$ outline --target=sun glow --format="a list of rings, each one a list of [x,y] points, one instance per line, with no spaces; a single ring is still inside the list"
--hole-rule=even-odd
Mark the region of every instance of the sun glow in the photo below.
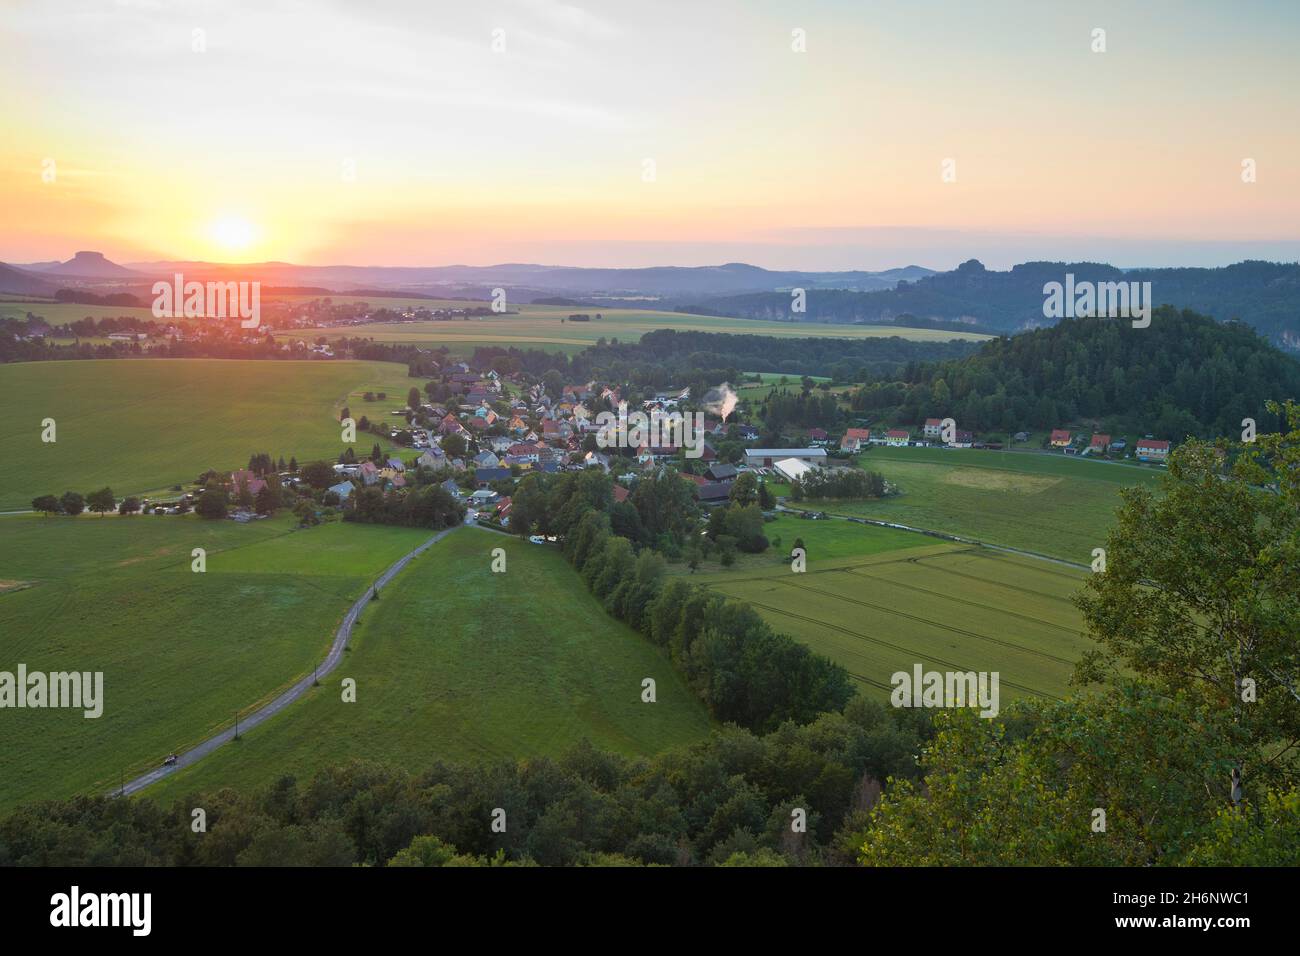
[[[227,251],[236,252],[247,250],[257,239],[257,228],[247,220],[240,217],[226,216],[213,222],[209,230],[210,239],[219,247]]]

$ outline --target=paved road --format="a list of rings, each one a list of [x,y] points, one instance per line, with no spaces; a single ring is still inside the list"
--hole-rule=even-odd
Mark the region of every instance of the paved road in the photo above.
[[[415,558],[455,529],[449,528],[438,533],[390,566],[377,580],[351,607],[337,630],[327,657],[317,670],[315,675],[306,676],[273,700],[252,713],[240,716],[239,727],[241,734],[269,719],[306,694],[313,686],[315,677],[324,677],[337,667],[349,642],[354,624],[363,609],[368,603],[375,587],[383,588]],[[179,755],[176,763],[170,766],[161,766],[125,783],[125,786],[114,790],[112,795],[131,795],[185,767],[190,766],[234,738],[235,730],[232,726]]]

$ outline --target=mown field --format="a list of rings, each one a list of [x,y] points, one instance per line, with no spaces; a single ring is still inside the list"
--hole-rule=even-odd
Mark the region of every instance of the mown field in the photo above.
[[[955,338],[981,341],[989,337],[972,333],[952,333],[933,330],[835,324],[749,320],[645,310],[619,309],[602,310],[521,304],[513,314],[448,321],[371,324],[351,327],[295,330],[293,334],[312,339],[363,336],[377,341],[444,345],[463,354],[478,346],[509,346],[575,352],[594,344],[599,338],[637,341],[645,332],[667,328],[694,331],[768,335],[786,337],[869,338],[896,336],[918,341],[945,341]],[[488,305],[488,303],[441,303],[414,299],[351,297],[390,308]],[[593,315],[591,322],[565,322],[573,312]],[[348,296],[332,296],[335,302],[350,301]],[[593,318],[598,310],[603,317],[598,321]]]
[[[933,542],[912,532],[863,525],[841,520],[809,520],[782,512],[775,520],[764,522],[764,533],[772,546],[762,554],[737,553],[733,568],[723,568],[715,554],[701,562],[695,574],[722,571],[768,570],[775,567],[788,569],[791,563],[790,552],[801,540],[808,562],[838,558],[863,556],[916,547]],[[690,575],[690,569],[684,562],[670,565],[670,574]]]
[[[360,402],[364,390],[385,391],[399,402],[413,382],[402,365],[375,362],[120,359],[0,364],[0,446],[7,452],[0,460],[0,511],[27,509],[34,495],[74,490],[83,493],[108,485],[120,496],[164,490],[174,484],[191,481],[208,468],[226,470],[243,467],[254,451],[305,460],[337,456],[342,449],[336,411],[349,402],[356,416],[386,417],[389,407]],[[57,442],[42,442],[42,420],[55,419]],[[359,436],[368,454],[375,437]]]
[[[955,449],[890,448],[875,446],[859,458],[859,467],[881,472],[902,493],[877,500],[804,503],[828,512],[868,517],[1036,552],[1082,564],[1090,564],[1092,548],[1102,547],[1120,501],[1119,489],[1132,485],[1156,486],[1160,473],[1154,469],[1054,455]]]
[[[304,700],[199,763],[142,792],[164,802],[192,792],[268,783],[284,773],[306,778],[318,767],[355,758],[372,758],[417,769],[439,759],[466,761],[558,753],[584,737],[600,748],[631,755],[650,753],[703,738],[711,727],[706,712],[658,650],[607,614],[556,550],[479,529],[459,529],[411,564],[364,613],[345,661]],[[641,703],[641,680],[648,676],[657,680],[657,703]],[[356,680],[356,703],[342,702],[341,680],[350,677]],[[506,550],[507,571],[490,573],[493,548]]]
[[[973,547],[925,544],[927,539],[911,533],[911,548],[897,538],[881,539],[879,533],[908,534],[832,521],[806,523],[819,527],[813,535],[804,535],[810,553],[807,572],[795,575],[787,563],[698,575],[696,580],[755,607],[772,625],[843,665],[868,696],[888,697],[891,675],[920,663],[928,671],[998,671],[1003,704],[1024,695],[1063,696],[1074,663],[1089,645],[1070,597],[1082,583],[1083,573],[1056,563]],[[834,540],[850,528],[862,534],[860,555],[838,556],[851,543]],[[821,529],[839,525],[832,535]]]
[[[309,671],[324,655],[347,608],[382,570],[430,536],[424,530],[336,523],[299,531],[287,516],[240,526],[228,521],[208,522],[193,516],[55,517],[19,516],[0,517],[0,669],[13,673],[21,662],[31,671],[103,671],[105,710],[98,719],[86,719],[79,710],[0,710],[0,810],[31,800],[106,790],[202,739]],[[191,553],[196,546],[207,550],[207,572],[193,573]]]

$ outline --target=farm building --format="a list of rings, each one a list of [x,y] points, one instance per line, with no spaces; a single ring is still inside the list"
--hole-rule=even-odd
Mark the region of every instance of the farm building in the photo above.
[[[1071,434],[1068,430],[1060,429],[1056,429],[1051,432],[1050,439],[1051,446],[1055,448],[1063,448],[1068,447],[1071,443]]]
[[[803,478],[815,471],[817,467],[795,458],[787,458],[776,462],[773,467],[777,474],[785,480],[792,481]]]
[[[701,504],[710,505],[728,502],[731,488],[730,484],[716,483],[707,483],[697,488],[696,493]]]
[[[823,448],[810,448],[793,448],[771,449],[756,448],[746,450],[746,464],[752,467],[771,468],[778,461],[785,459],[795,459],[811,465],[823,465],[827,459],[827,451]]]
[[[848,428],[841,440],[840,446],[841,450],[855,453],[859,451],[861,444],[870,440],[870,429],[862,428]]]
[[[1166,460],[1170,450],[1171,442],[1163,440],[1142,439],[1137,442],[1135,449],[1135,455],[1140,461],[1157,462],[1162,462]]]

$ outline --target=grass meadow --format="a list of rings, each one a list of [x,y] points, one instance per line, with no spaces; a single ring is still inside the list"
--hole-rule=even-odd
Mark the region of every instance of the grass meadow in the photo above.
[[[465,353],[478,346],[533,348],[574,353],[594,344],[600,339],[636,342],[644,333],[658,329],[796,337],[869,338],[897,336],[916,341],[983,340],[989,337],[981,334],[859,325],[751,320],[634,309],[592,309],[521,304],[515,313],[461,320],[402,323],[379,323],[353,327],[293,330],[294,335],[312,339],[322,335],[328,339],[361,336],[384,342],[419,343],[435,347],[446,345],[455,352]],[[414,299],[359,297],[365,301],[391,308],[449,305],[453,307],[485,306],[489,303],[442,303]],[[583,313],[594,316],[590,322],[567,322],[568,314]],[[332,296],[336,302],[349,300],[349,296]],[[598,310],[603,318],[593,319]]]
[[[1155,469],[1054,455],[965,449],[889,448],[875,445],[857,460],[860,467],[880,472],[900,493],[874,500],[807,502],[801,505],[833,513],[871,518],[973,538],[984,542],[1032,551],[1080,564],[1090,564],[1092,548],[1102,547],[1120,501],[1119,490],[1130,485],[1156,486],[1160,473]]]
[[[287,362],[190,359],[114,359],[0,364],[0,444],[7,452],[0,462],[0,511],[27,509],[34,495],[72,490],[84,493],[108,485],[121,497],[164,490],[173,485],[192,481],[206,469],[229,470],[245,466],[251,453],[263,451],[289,459],[335,458],[342,449],[337,412],[350,403],[353,413],[387,421],[388,405],[360,401],[365,390],[384,391],[400,406],[410,385],[424,383],[407,377],[405,366],[392,363],[332,361]],[[42,420],[55,419],[57,441],[42,442]],[[374,436],[358,436],[358,453],[368,455]]]
[[[888,697],[890,675],[920,663],[928,670],[999,671],[1004,702],[1026,695],[1056,697],[1064,695],[1073,664],[1089,645],[1070,597],[1083,582],[1083,573],[1054,563],[975,547],[927,544],[925,538],[912,534],[912,548],[871,549],[872,535],[859,556],[837,556],[828,536],[820,546],[817,534],[804,536],[810,550],[806,573],[794,574],[786,561],[766,567],[704,573],[695,580],[752,605],[778,630],[788,634],[844,666],[867,696]],[[807,522],[808,525],[858,527],[844,521]]]
[[[105,712],[98,719],[85,719],[81,711],[12,709],[0,715],[0,811],[20,802],[111,790],[124,772],[128,779],[230,723],[236,709],[247,710],[271,697],[321,661],[346,610],[384,568],[430,536],[426,530],[336,523],[300,531],[288,516],[243,525],[188,516],[43,517],[21,515],[0,517],[0,669],[13,673],[21,662],[31,671],[103,671]],[[195,573],[191,566],[193,548],[206,550],[206,572]]]
[[[476,761],[559,753],[585,737],[598,747],[630,755],[648,754],[704,738],[711,728],[705,708],[683,683],[665,656],[629,628],[608,616],[557,550],[480,529],[458,529],[411,564],[364,613],[345,661],[304,700],[203,760],[142,793],[166,802],[192,792],[266,783],[285,773],[307,778],[318,768],[354,758],[377,759],[417,770],[437,760]],[[641,703],[641,681],[648,676],[657,681],[657,703]],[[342,702],[341,680],[350,677],[356,680],[356,703]],[[494,548],[505,550],[506,572],[489,572]]]

